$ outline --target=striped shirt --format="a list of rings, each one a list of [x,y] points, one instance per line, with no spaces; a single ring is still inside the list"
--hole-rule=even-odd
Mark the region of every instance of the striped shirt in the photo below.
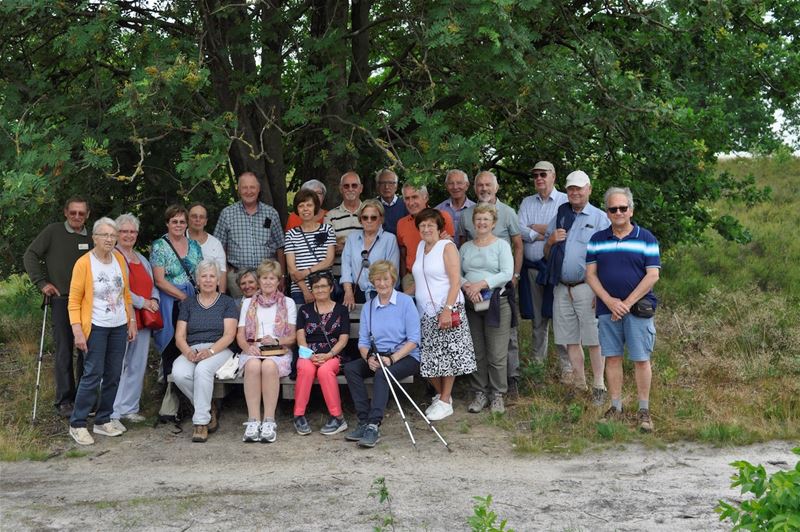
[[[353,212],[349,211],[343,203],[327,212],[325,218],[325,222],[334,228],[336,240],[342,243],[343,246],[349,233],[353,231],[362,229],[358,214],[361,207],[361,203]],[[341,253],[337,252],[335,256],[333,270],[334,275],[338,278],[341,274]]]
[[[326,258],[328,247],[333,247],[336,243],[335,233],[331,225],[324,223],[316,231],[304,232],[301,227],[296,227],[288,231],[285,236],[285,253],[294,255],[296,270],[302,270],[314,266]],[[292,280],[291,287],[291,293],[301,293],[299,286]],[[305,279],[306,284],[309,288],[308,279]]]
[[[659,243],[652,233],[634,223],[632,231],[621,239],[614,235],[611,227],[595,233],[587,244],[586,264],[596,264],[598,278],[604,289],[613,297],[624,300],[638,285],[644,277],[648,268],[661,268]],[[599,297],[596,302],[597,306],[597,316],[612,313]],[[657,301],[652,289],[646,296],[656,305]]]
[[[535,240],[540,234],[533,230],[530,226],[534,224],[548,224],[555,217],[558,207],[568,201],[566,194],[554,189],[547,199],[543,199],[539,193],[524,198],[520,207],[518,215],[520,228],[524,246],[524,257],[531,262],[535,262],[543,258],[545,239]]]
[[[227,262],[237,270],[248,268],[256,268],[265,258],[276,259],[277,250],[284,247],[284,234],[277,211],[272,207],[258,201],[256,213],[249,215],[245,209],[243,203],[240,201],[223,209],[221,213],[214,231],[214,235],[221,243],[226,253]]]

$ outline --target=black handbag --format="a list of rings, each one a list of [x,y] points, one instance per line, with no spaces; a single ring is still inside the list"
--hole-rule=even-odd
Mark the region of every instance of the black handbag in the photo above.
[[[656,311],[655,307],[652,301],[648,297],[644,297],[639,300],[631,307],[630,312],[635,316],[642,318],[650,318],[654,316]]]

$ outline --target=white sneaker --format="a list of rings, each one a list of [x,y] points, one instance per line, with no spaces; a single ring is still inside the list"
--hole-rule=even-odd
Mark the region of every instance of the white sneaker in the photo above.
[[[259,441],[260,426],[261,424],[257,421],[248,421],[242,424],[244,424],[246,428],[243,437],[243,442],[255,442]]]
[[[140,423],[145,421],[146,417],[138,413],[132,413],[121,416],[121,419],[133,423]]]
[[[127,429],[123,423],[118,419],[116,419],[112,418],[109,423],[116,429],[122,432],[123,433],[127,431]]]
[[[453,414],[452,398],[450,402],[445,402],[440,400],[435,403],[429,414],[426,414],[430,421],[437,421],[445,418]]]
[[[83,427],[78,428],[74,427],[70,427],[69,431],[69,435],[73,438],[76,443],[80,445],[93,445],[95,442],[93,438],[87,429]]]
[[[260,441],[263,443],[272,443],[276,441],[277,434],[276,433],[277,424],[275,422],[265,421],[261,424],[260,435]]]
[[[440,394],[437,394],[433,396],[430,406],[427,408],[425,412],[426,416],[430,417],[430,413],[433,411],[434,407],[440,400]]]
[[[93,433],[111,437],[121,436],[123,432],[119,430],[110,421],[106,423],[101,425],[96,423],[93,427]]]

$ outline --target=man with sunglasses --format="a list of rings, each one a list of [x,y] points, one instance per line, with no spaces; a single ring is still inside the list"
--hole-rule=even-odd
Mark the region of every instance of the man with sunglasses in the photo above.
[[[631,222],[634,203],[630,188],[611,187],[605,194],[605,206],[612,226],[594,234],[588,244],[586,258],[586,280],[597,296],[597,313],[599,324],[599,338],[606,364],[605,368],[611,401],[611,406],[604,415],[605,419],[623,419],[623,410],[621,396],[623,380],[622,357],[626,345],[629,359],[634,363],[638,400],[637,424],[642,432],[652,432],[653,426],[649,411],[649,396],[651,380],[650,358],[655,339],[654,313],[657,301],[652,289],[659,278],[660,266],[660,252],[658,242],[651,232]]]
[[[393,234],[397,234],[397,224],[399,220],[408,214],[404,201],[396,194],[398,187],[398,177],[396,173],[389,169],[382,169],[376,175],[376,184],[378,188],[379,195],[377,199],[381,202],[384,212],[384,216],[383,229]]]
[[[32,281],[50,301],[52,321],[52,329],[55,347],[54,360],[54,374],[56,387],[55,408],[62,417],[69,418],[72,413],[77,385],[83,373],[83,353],[78,351],[77,363],[73,370],[73,353],[74,339],[67,309],[68,295],[74,264],[79,258],[93,247],[92,238],[85,225],[90,213],[88,201],[79,197],[73,197],[67,200],[63,211],[66,221],[53,223],[47,226],[26,249],[23,259],[26,271]]]
[[[532,331],[533,335],[532,352],[532,360],[539,364],[545,364],[548,352],[548,339],[550,323],[552,315],[552,286],[536,283],[539,272],[545,269],[544,256],[545,235],[548,224],[555,216],[558,207],[567,202],[566,194],[555,189],[556,172],[553,164],[547,161],[538,161],[531,170],[536,194],[524,198],[519,209],[519,222],[524,248],[524,257],[523,278],[520,285],[520,300],[530,297],[532,316]],[[560,366],[562,382],[571,382],[572,368],[564,345],[556,345]]]
[[[550,283],[554,285],[553,323],[555,343],[566,345],[572,368],[572,388],[576,391],[588,391],[584,369],[584,347],[588,347],[593,375],[592,401],[597,406],[602,406],[606,396],[604,381],[604,363],[599,344],[597,322],[594,306],[594,293],[585,280],[587,244],[594,233],[611,225],[604,212],[589,203],[592,188],[588,175],[579,170],[568,174],[566,181],[568,202],[559,207],[554,218],[548,223],[544,251],[548,259],[548,275]]]
[[[325,217],[325,222],[334,228],[336,239],[335,255],[333,267],[333,272],[338,281],[341,274],[341,257],[345,241],[349,233],[362,228],[358,214],[362,203],[360,198],[363,188],[359,175],[354,171],[349,171],[341,176],[339,189],[343,201],[340,205],[330,210]]]

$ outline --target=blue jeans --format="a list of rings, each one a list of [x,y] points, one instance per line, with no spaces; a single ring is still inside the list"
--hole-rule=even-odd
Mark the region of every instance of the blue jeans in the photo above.
[[[390,393],[386,378],[380,368],[373,374],[366,361],[360,357],[344,365],[344,372],[357,413],[359,423],[367,423],[380,425],[383,417]],[[399,380],[418,373],[420,363],[409,354],[390,366],[386,369]],[[370,402],[364,380],[368,377],[373,377],[373,396]],[[402,392],[397,391],[398,396],[402,396]]]
[[[97,396],[98,387],[102,387],[94,424],[99,425],[109,422],[111,416],[119,382],[127,341],[127,324],[116,327],[101,327],[93,324],[87,343],[88,349],[84,356],[84,371],[78,386],[73,413],[70,419],[70,426],[78,428],[87,426],[87,418]]]

